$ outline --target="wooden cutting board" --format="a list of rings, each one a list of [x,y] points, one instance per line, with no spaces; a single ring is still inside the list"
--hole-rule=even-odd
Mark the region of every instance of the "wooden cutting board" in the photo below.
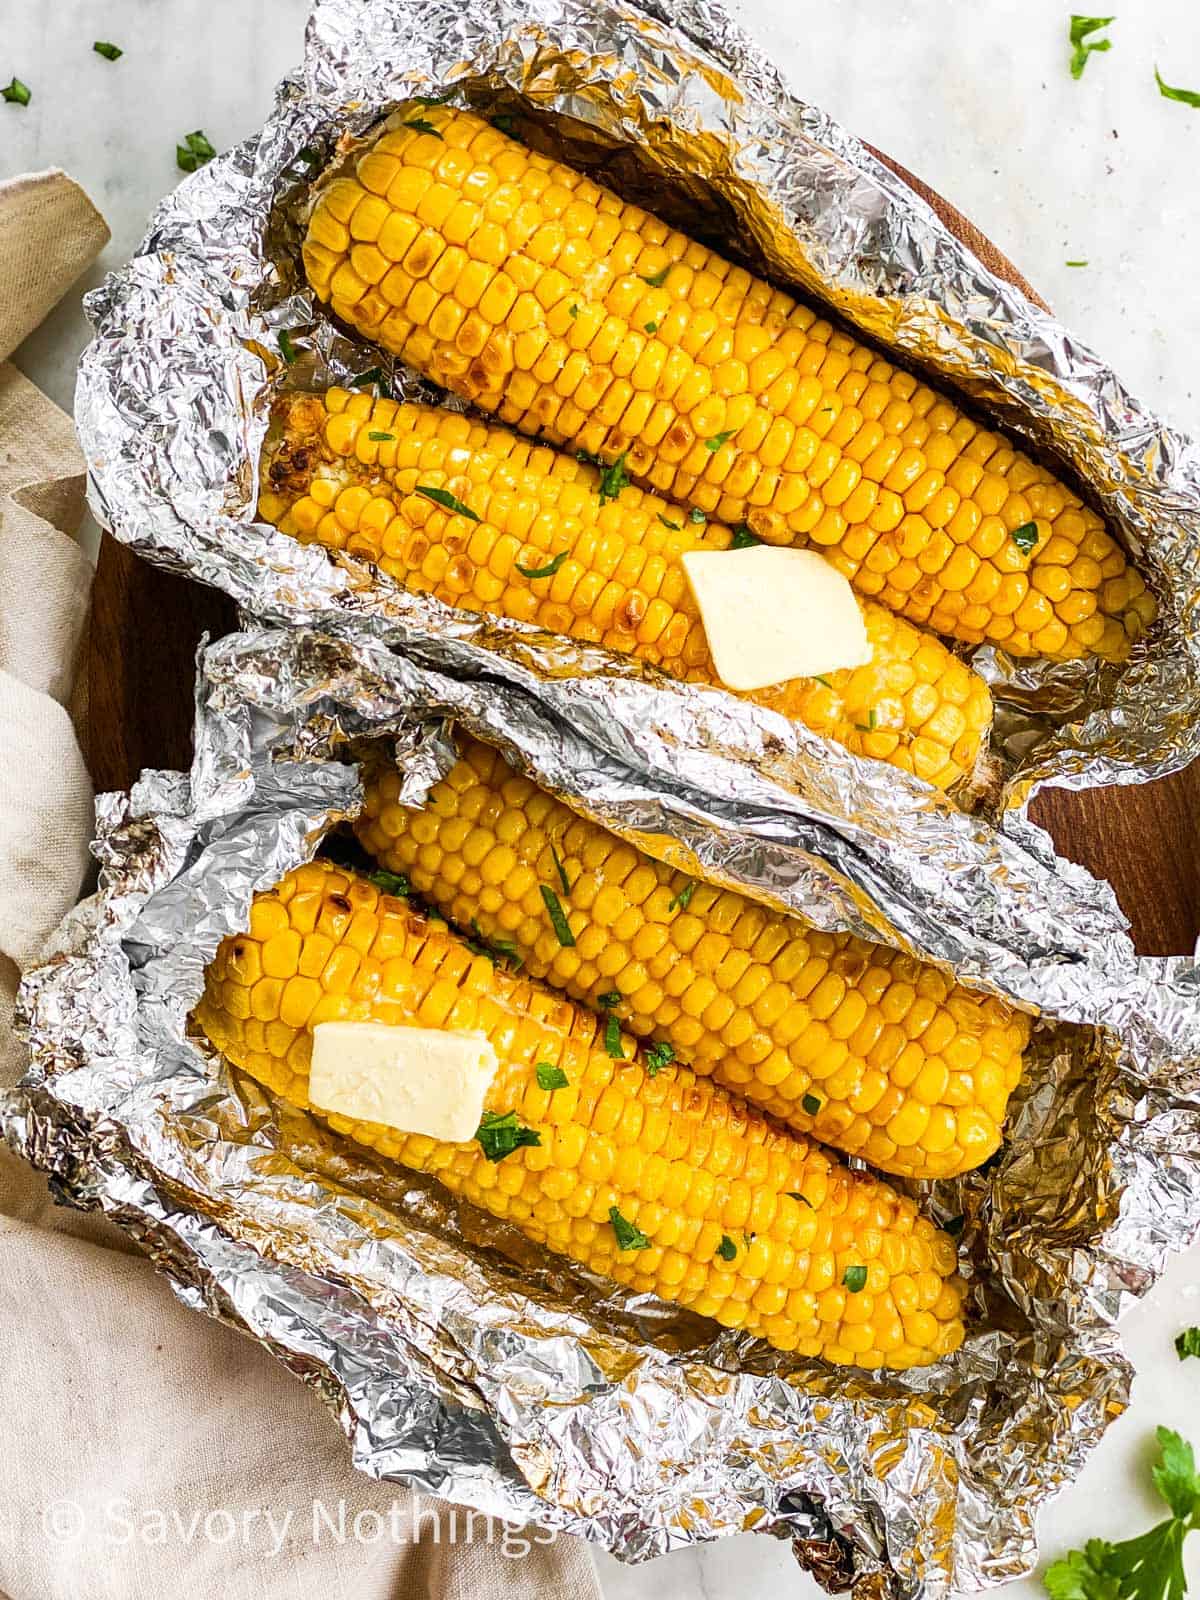
[[[218,636],[235,627],[234,606],[220,593],[153,567],[105,534],[99,554],[88,655],[88,760],[97,791],[128,788],[143,767],[185,767],[190,763],[195,650],[203,633]],[[1053,834],[1059,852],[1112,882],[1131,925],[1138,950],[1146,955],[1191,954],[1200,935],[1200,761],[1187,771],[1156,783],[1084,792],[1050,791],[1037,798],[1031,814]],[[990,268],[1044,304],[1015,269],[968,220],[899,165],[882,156]]]

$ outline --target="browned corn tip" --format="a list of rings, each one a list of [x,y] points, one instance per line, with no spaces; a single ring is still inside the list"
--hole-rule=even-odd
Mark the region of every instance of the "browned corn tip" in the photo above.
[[[594,1017],[521,977],[508,975],[361,878],[320,862],[299,868],[253,902],[248,931],[225,939],[210,967],[195,1022],[228,1059],[292,1102],[306,1107],[312,1027],[321,1020],[372,1020],[401,1025],[483,1029],[502,1056],[486,1109],[516,1114],[541,1140],[493,1163],[477,1142],[447,1144],[330,1114],[330,1126],[406,1166],[434,1174],[453,1192],[518,1226],[530,1238],[639,1293],[652,1293],[803,1355],[865,1367],[910,1367],[935,1360],[961,1344],[963,1294],[953,1242],[880,1180],[840,1168],[823,1152],[679,1067],[649,1075],[626,1034],[620,1061],[602,1046]],[[613,1209],[648,1240],[646,1248],[621,1250],[611,1218]],[[551,1092],[537,1085],[536,1062],[559,1066],[568,1084]]]
[[[525,430],[626,461],[638,481],[775,543],[806,542],[822,547],[862,592],[922,626],[970,643],[994,642],[1015,656],[1125,658],[1157,607],[1096,513],[998,433],[982,430],[951,403],[799,303],[565,166],[530,152],[472,113],[435,106],[420,112],[396,111],[350,175],[320,192],[302,252],[310,285],[338,316],[436,381]]]
[[[464,739],[460,760],[418,811],[400,805],[398,773],[387,765],[369,773],[358,838],[383,867],[406,874],[418,892],[460,927],[479,926],[486,938],[514,947],[532,974],[594,1006],[617,992],[622,1022],[640,1037],[667,1041],[683,1061],[787,1122],[886,1171],[914,1178],[947,1177],[975,1168],[998,1148],[1009,1098],[1020,1078],[1030,1020],[996,999],[968,992],[934,968],[845,934],[824,934],[730,892],[691,881],[586,820],[515,773],[488,747]],[[547,915],[542,885],[558,894],[575,943],[564,947]]]
[[[407,588],[467,609],[497,614],[636,656],[675,677],[708,684],[718,683],[701,620],[679,558],[691,549],[728,549],[733,535],[722,523],[692,521],[687,511],[632,487],[608,497],[595,467],[453,413],[333,389],[324,396],[285,397],[264,459],[260,514],[296,538],[365,557]],[[987,684],[937,640],[870,601],[862,605],[874,656],[868,666],[790,682],[746,696],[863,755],[887,761],[945,790],[973,772],[990,727],[993,708]],[[422,489],[452,494],[478,521],[423,496]]]

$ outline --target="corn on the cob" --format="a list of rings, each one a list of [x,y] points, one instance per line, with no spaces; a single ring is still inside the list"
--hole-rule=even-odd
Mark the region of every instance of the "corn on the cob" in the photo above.
[[[1020,1079],[1029,1021],[998,1000],[966,991],[934,968],[845,934],[825,934],[729,892],[696,882],[637,851],[520,777],[491,748],[464,739],[461,758],[419,811],[401,806],[396,768],[380,766],[368,775],[358,838],[381,865],[399,874],[451,920],[522,960],[533,975],[598,1008],[618,1004],[622,1023],[640,1037],[665,1042],[688,1065],[827,1144],[863,1157],[884,1171],[917,1178],[947,1177],[976,1167],[999,1146],[1008,1098]],[[573,942],[565,944],[548,914],[547,889],[560,905]]]
[[[596,468],[454,413],[332,389],[325,395],[286,396],[264,456],[260,515],[296,538],[365,556],[406,587],[467,609],[491,612],[639,656],[677,678],[717,683],[703,628],[679,558],[690,549],[729,549],[733,534],[719,523],[698,524],[672,504],[630,486],[605,495]],[[874,655],[868,666],[790,682],[746,696],[861,754],[880,758],[946,789],[971,773],[991,723],[992,701],[986,683],[938,642],[869,600],[862,607]],[[458,513],[429,494],[463,506]]]
[[[228,1059],[298,1106],[306,1107],[312,1027],[320,1021],[343,1020],[483,1030],[502,1061],[484,1108],[533,1130],[541,1141],[491,1161],[479,1143],[449,1144],[329,1114],[330,1125],[388,1158],[437,1176],[444,1186],[595,1272],[759,1335],[781,1349],[864,1367],[908,1367],[936,1360],[962,1342],[962,1289],[953,1242],[880,1180],[846,1171],[817,1149],[678,1066],[650,1074],[627,1035],[619,1041],[626,1060],[609,1054],[594,1016],[471,953],[459,938],[422,920],[404,901],[384,896],[368,881],[320,862],[296,870],[253,902],[248,933],[225,939],[210,967],[195,1022]],[[567,1084],[551,1092],[538,1084],[537,1063],[559,1068]]]
[[[998,434],[978,427],[954,406],[804,306],[563,165],[526,149],[477,116],[447,106],[396,111],[349,175],[334,180],[318,195],[302,253],[310,285],[340,318],[442,384],[526,430],[623,461],[637,480],[772,542],[819,545],[863,593],[923,626],[971,643],[993,641],[1015,655],[1069,659],[1093,653],[1119,661],[1155,613],[1154,602],[1095,512]]]

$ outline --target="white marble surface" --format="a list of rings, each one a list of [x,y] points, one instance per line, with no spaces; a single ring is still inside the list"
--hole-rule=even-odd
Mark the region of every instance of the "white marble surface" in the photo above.
[[[1196,264],[1200,257],[1200,113],[1159,98],[1153,82],[1156,61],[1168,81],[1200,88],[1200,20],[1193,0],[1141,0],[1112,26],[1113,51],[1093,57],[1080,84],[1068,77],[1065,41],[1069,8],[1037,0],[837,0],[740,0],[737,9],[802,90],[951,198],[1014,258],[1072,327],[1112,361],[1129,385],[1179,425],[1200,432],[1200,393],[1195,376],[1200,333]],[[114,239],[100,267],[119,264],[137,242],[153,202],[176,182],[174,142],[197,127],[222,147],[255,129],[268,109],[274,82],[300,55],[306,0],[0,0],[0,84],[16,72],[34,91],[26,110],[0,104],[0,175],[62,165],[85,185],[111,223]],[[1128,1537],[1158,1515],[1147,1485],[1153,1427],[1167,1421],[1200,1442],[1200,1365],[1178,1366],[1170,1343],[1177,1328],[1200,1318],[1200,1251],[1182,1258],[1126,1327],[1139,1372],[1132,1409],[1111,1431],[1077,1486],[1052,1506],[1043,1520],[1043,1545],[1050,1555],[1095,1534]],[[787,1548],[748,1536],[632,1571],[600,1558],[608,1600],[647,1600],[667,1590],[680,1600],[747,1600],[816,1590],[795,1571]],[[70,405],[74,365],[87,333],[77,300],[70,300],[18,351],[18,364],[62,404]],[[90,51],[96,36],[115,41],[127,54],[113,65]],[[1032,1580],[1007,1590],[1009,1600],[1043,1593]],[[1200,1541],[1194,1541],[1192,1576],[1200,1575]]]

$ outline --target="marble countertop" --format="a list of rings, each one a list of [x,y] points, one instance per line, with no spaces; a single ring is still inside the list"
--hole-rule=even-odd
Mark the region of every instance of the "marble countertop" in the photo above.
[[[1146,0],[1112,25],[1113,51],[1093,57],[1080,83],[1067,72],[1069,8],[1038,0],[979,0],[969,7],[940,0],[736,1],[735,9],[805,94],[917,173],[967,213],[1022,269],[1075,332],[1105,355],[1131,388],[1186,431],[1200,432],[1200,303],[1195,264],[1200,257],[1200,111],[1162,99],[1154,86],[1156,63],[1167,81],[1200,89],[1200,18],[1193,0]],[[173,151],[180,136],[199,127],[221,148],[252,132],[264,118],[276,80],[300,58],[307,0],[158,0],[6,0],[0,43],[0,85],[16,73],[33,91],[27,109],[0,104],[0,177],[60,165],[82,183],[110,222],[114,239],[90,282],[124,260],[139,240],[152,204],[178,180]],[[1138,1375],[1132,1408],[1115,1424],[1076,1485],[1047,1509],[1040,1530],[1049,1557],[1095,1534],[1121,1539],[1148,1526],[1160,1513],[1147,1479],[1155,1425],[1165,1421],[1200,1443],[1200,1365],[1179,1366],[1171,1344],[1178,1328],[1200,1320],[1200,1249],[1183,1256],[1125,1324]],[[650,1600],[667,1586],[678,1600],[731,1600],[817,1592],[781,1544],[743,1536],[634,1570],[598,1557],[607,1600]],[[17,351],[17,364],[65,408],[71,405],[75,364],[88,332],[74,295]],[[97,35],[124,47],[124,58],[111,64],[90,49]],[[1044,1591],[1031,1579],[1006,1590],[1006,1600],[1032,1600]],[[1191,1575],[1200,1579],[1200,1541],[1193,1541]]]

